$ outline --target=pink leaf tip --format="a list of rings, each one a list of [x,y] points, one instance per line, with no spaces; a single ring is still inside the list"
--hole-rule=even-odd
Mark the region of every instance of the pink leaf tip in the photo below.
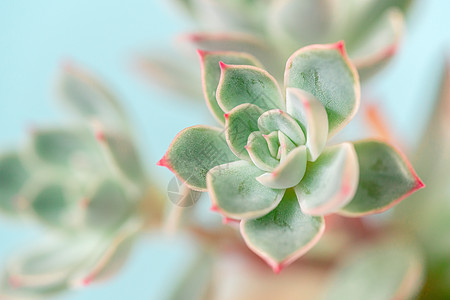
[[[224,224],[234,223],[238,223],[241,221],[239,220],[238,220],[226,217],[223,217],[222,222]]]
[[[336,49],[340,52],[342,56],[346,56],[345,44],[343,40],[340,41],[335,44]]]
[[[15,276],[10,276],[8,280],[9,285],[14,288],[17,288],[21,286],[21,282],[20,279]]]
[[[225,113],[224,116],[227,121],[229,117],[229,113]]]
[[[155,164],[158,166],[166,167],[170,169],[170,167],[168,159],[167,160],[166,156],[164,156]]]
[[[207,53],[208,52],[200,49],[197,49],[197,52],[201,60],[203,60],[203,59],[206,55]]]
[[[284,266],[281,264],[274,264],[272,267],[272,269],[275,274],[279,274],[282,270]]]
[[[220,68],[222,71],[227,69],[229,66],[223,62],[221,61],[219,62]]]
[[[96,139],[101,142],[104,142],[105,140],[105,136],[103,130],[99,129],[97,131],[96,129],[95,135]]]
[[[219,212],[219,209],[217,205],[213,204],[210,209],[211,211],[215,212]]]

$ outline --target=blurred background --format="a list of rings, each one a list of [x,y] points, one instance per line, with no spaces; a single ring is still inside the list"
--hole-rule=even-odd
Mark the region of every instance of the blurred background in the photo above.
[[[214,124],[208,114],[206,106],[195,106],[195,110],[184,99],[169,99],[170,95],[151,87],[135,73],[134,66],[136,56],[172,43],[175,35],[193,28],[192,24],[172,7],[162,1],[131,0],[127,1],[85,0],[53,1],[49,0],[33,1],[16,0],[0,2],[0,148],[7,149],[23,142],[26,136],[35,124],[43,125],[63,121],[63,115],[55,105],[52,87],[57,71],[64,62],[72,62],[88,68],[105,80],[119,96],[132,120],[147,168],[161,186],[165,187],[172,177],[170,172],[156,168],[155,164],[162,156],[175,135],[186,127],[197,124]],[[380,102],[394,131],[394,135],[401,136],[402,142],[408,145],[415,145],[431,112],[431,103],[435,98],[444,56],[450,54],[450,19],[448,15],[450,2],[439,0],[417,0],[407,18],[407,31],[399,53],[388,67],[375,77],[369,84],[367,97]],[[106,283],[64,295],[64,299],[163,299],[173,280],[177,280],[178,272],[193,256],[195,246],[188,237],[169,238],[149,233],[134,249],[130,260],[119,275]],[[6,261],[6,257],[34,237],[40,234],[39,229],[33,226],[0,218],[0,262]]]

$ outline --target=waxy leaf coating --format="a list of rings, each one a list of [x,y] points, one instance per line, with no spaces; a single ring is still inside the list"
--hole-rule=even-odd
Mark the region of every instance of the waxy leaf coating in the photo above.
[[[13,212],[17,209],[16,204],[20,192],[27,181],[29,177],[29,173],[26,168],[19,154],[14,152],[11,152],[0,156],[0,210],[9,213]]]

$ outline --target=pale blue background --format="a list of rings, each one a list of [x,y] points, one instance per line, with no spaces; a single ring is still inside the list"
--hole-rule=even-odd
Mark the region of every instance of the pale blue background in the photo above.
[[[131,66],[133,55],[169,42],[172,35],[187,29],[190,24],[170,10],[165,1],[143,0],[114,1],[110,0],[2,0],[0,4],[0,147],[11,147],[23,140],[28,128],[34,124],[48,124],[63,118],[54,103],[51,92],[51,85],[61,61],[69,59],[88,67],[105,78],[126,103],[126,107],[138,131],[149,170],[157,171],[153,166],[162,155],[172,139],[181,129],[194,124],[210,122],[205,109],[194,110],[180,100],[167,99],[167,95],[150,88],[133,73]],[[435,88],[439,67],[450,41],[450,1],[438,0],[419,0],[411,13],[408,24],[408,33],[400,54],[385,72],[372,83],[371,98],[382,99],[390,119],[395,120],[394,128],[408,142],[413,142],[420,131],[429,112],[430,103],[435,97],[429,93]],[[186,241],[162,239],[150,235],[139,243],[130,262],[122,273],[109,283],[71,294],[63,299],[163,299],[175,275],[179,273],[187,253],[191,254],[192,250]],[[28,226],[0,219],[0,261],[37,233]],[[158,170],[161,184],[165,185],[171,176],[167,170]]]

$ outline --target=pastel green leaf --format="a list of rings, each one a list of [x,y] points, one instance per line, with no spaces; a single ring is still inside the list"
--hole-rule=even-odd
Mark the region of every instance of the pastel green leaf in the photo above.
[[[295,148],[296,148],[296,146],[283,132],[279,131],[277,133],[279,142],[279,146],[277,156],[276,156],[280,161],[281,163],[286,158],[289,152]]]
[[[287,156],[271,173],[266,173],[256,178],[260,183],[266,186],[271,188],[282,189],[293,187],[297,185],[303,177],[305,173],[306,167],[307,157],[306,146],[299,146],[290,152]]]
[[[12,213],[16,210],[16,206],[15,201],[20,193],[23,187],[27,181],[29,177],[29,173],[26,168],[19,154],[15,152],[5,153],[0,156],[0,210],[8,213]]]
[[[388,209],[402,200],[417,190],[423,188],[424,185],[417,175],[407,159],[399,152],[391,146],[380,141],[372,140],[356,142],[354,145],[358,158],[358,162],[360,167],[360,174],[358,188],[352,201],[339,212],[347,216],[358,216],[382,212]]]
[[[78,67],[72,64],[67,64],[64,69],[58,83],[58,98],[66,106],[80,116],[89,120],[99,120],[111,126],[117,126],[118,122],[122,124],[126,122],[126,118],[122,108],[117,99],[105,86],[92,75]]]
[[[219,62],[236,65],[244,65],[261,66],[257,59],[250,55],[245,53],[233,52],[215,52],[199,51],[201,63],[201,75],[204,95],[209,109],[219,122],[223,124],[225,123],[224,112],[217,102],[216,93],[219,83],[221,75],[221,70]]]
[[[278,135],[279,137],[279,132],[275,131],[273,132],[272,132],[267,135],[263,135],[264,139],[265,138],[268,145],[269,151],[271,155],[271,156],[276,157],[278,152],[279,146],[279,140]]]
[[[315,161],[319,156],[326,144],[328,137],[328,119],[326,111],[323,105],[317,98],[305,91],[295,88],[287,88],[286,104],[288,113],[299,122],[306,135],[306,145],[308,153],[308,160]]]
[[[101,145],[107,158],[109,159],[110,165],[115,171],[122,175],[130,181],[136,184],[145,184],[145,172],[142,166],[138,151],[130,137],[120,132],[106,131],[101,133],[100,145]]]
[[[272,157],[268,147],[268,145],[262,133],[258,131],[255,131],[250,134],[246,148],[249,155],[252,161],[256,166],[262,170],[267,171],[271,171],[280,163],[276,158]]]
[[[85,210],[85,222],[89,227],[102,230],[113,227],[121,223],[131,212],[132,205],[127,198],[124,188],[117,182],[113,180],[107,179],[99,183],[92,196],[87,199]]]
[[[232,152],[239,158],[250,161],[249,155],[245,148],[247,144],[248,138],[251,133],[259,130],[258,127],[257,121],[259,117],[263,112],[263,110],[257,106],[252,104],[246,103],[238,106],[231,110],[226,116],[225,133],[227,142]]]
[[[344,143],[324,149],[325,150],[315,162],[308,162],[305,175],[301,182],[294,188],[301,208],[304,213],[312,215],[325,215],[335,212],[350,202],[353,198],[358,187],[359,173],[358,159],[354,148],[351,143]]]
[[[231,151],[226,141],[223,131],[217,128],[205,126],[193,126],[183,130],[175,137],[165,155],[158,163],[158,165],[167,167],[185,183],[189,188],[199,191],[206,191],[206,175],[210,169],[216,166],[238,160],[238,159]]]
[[[64,169],[68,168],[73,169],[83,170],[87,172],[96,171],[104,167],[104,161],[101,156],[101,152],[93,133],[86,129],[79,128],[75,129],[69,128],[64,129],[54,128],[52,129],[33,131],[31,142],[32,153],[41,161],[54,167]]]
[[[345,258],[341,260],[333,271],[326,285],[325,291],[322,299],[327,300],[338,300],[342,299],[351,300],[365,299],[370,300],[401,299],[414,299],[422,284],[423,272],[423,265],[422,258],[414,245],[411,245],[411,241],[405,241],[398,237],[386,240],[376,241],[360,247],[350,252]]]
[[[260,184],[255,178],[264,172],[250,163],[245,161],[238,161],[218,166],[212,169],[207,176],[207,183],[209,194],[213,203],[213,208],[218,210],[227,217],[235,219],[243,219],[254,218],[262,216],[274,209],[278,204],[283,196],[285,190],[278,190],[272,189]]]
[[[290,115],[283,111],[278,109],[273,109],[266,112],[259,117],[258,122],[258,126],[261,132],[267,134],[274,131],[281,131],[288,137],[297,145],[303,145],[305,142],[305,137],[303,131],[299,125]]]
[[[257,67],[249,66],[227,65],[221,62],[221,75],[219,84],[217,90],[217,100],[219,105],[223,111],[227,112],[239,105],[245,103],[249,103],[257,105],[265,111],[276,108],[280,109],[284,109],[285,103],[279,86],[275,79],[266,71]]]
[[[298,88],[310,93],[320,101],[324,106],[327,113],[329,125],[328,124],[329,136],[333,135],[342,128],[353,118],[359,106],[360,96],[360,87],[358,74],[355,68],[346,55],[343,43],[340,42],[336,44],[322,45],[314,45],[302,48],[293,54],[287,62],[284,81],[287,88]]]
[[[70,195],[67,187],[59,183],[48,183],[42,185],[29,200],[31,203],[31,208],[34,214],[44,223],[51,225],[61,225],[65,220],[66,214],[71,201]]]
[[[323,218],[306,215],[302,213],[293,190],[288,189],[279,205],[268,214],[260,218],[252,220],[243,220],[241,223],[241,233],[248,247],[267,262],[277,274],[282,268],[288,265],[300,257],[315,245],[323,234],[325,227],[325,223]]]

